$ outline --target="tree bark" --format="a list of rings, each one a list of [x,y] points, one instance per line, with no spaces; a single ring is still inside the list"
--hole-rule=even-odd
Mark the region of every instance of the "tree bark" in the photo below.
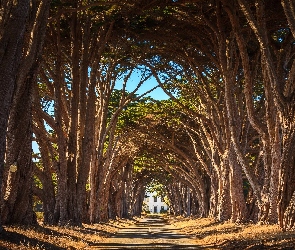
[[[294,227],[295,223],[295,215],[294,211],[295,207],[294,199],[295,195],[295,156],[293,151],[295,147],[295,127],[293,124],[293,130],[289,129],[291,125],[288,125],[288,133],[284,133],[283,144],[283,153],[281,163],[282,165],[279,194],[279,222],[280,226],[284,229],[290,229]]]
[[[36,219],[33,212],[32,207],[32,163],[31,154],[32,128],[31,124],[32,120],[32,90],[37,75],[39,56],[42,50],[49,9],[50,1],[44,1],[35,9],[31,11],[32,18],[23,21],[15,26],[26,25],[26,28],[32,33],[27,32],[27,36],[23,37],[23,42],[19,39],[19,44],[23,45],[22,58],[18,58],[21,63],[15,81],[17,87],[14,96],[13,105],[10,114],[8,131],[9,135],[7,141],[7,161],[10,165],[12,161],[17,163],[17,169],[16,174],[9,173],[9,183],[5,184],[6,190],[4,209],[8,207],[3,215],[8,223],[25,223],[27,224],[36,223]],[[22,1],[23,7],[27,8],[28,1]],[[23,19],[28,15],[24,8]]]
[[[1,194],[3,194],[2,186],[3,182],[4,160],[5,156],[7,128],[12,99],[16,84],[16,80],[24,41],[24,35],[30,7],[30,0],[25,0],[24,1],[20,1],[14,6],[11,0],[8,6],[10,6],[11,10],[2,9],[3,12],[11,12],[8,18],[1,20],[1,26],[6,28],[1,32],[0,45],[1,52],[0,53],[0,92],[0,182]],[[2,229],[2,223],[0,220],[0,232]],[[1,200],[2,202],[3,196],[2,195]],[[2,214],[1,210],[0,214]]]
[[[231,145],[229,152],[229,156],[230,176],[230,190],[231,202],[232,206],[231,221],[236,222],[243,222],[247,221],[248,217],[247,212],[245,199],[243,191],[243,177],[242,169],[240,165],[237,160],[233,147]]]
[[[33,224],[37,223],[35,215],[33,211],[32,196],[32,174],[33,170],[32,159],[32,123],[31,119],[32,115],[31,113],[32,105],[32,84],[34,84],[34,78],[35,74],[32,74],[27,80],[24,86],[26,88],[17,91],[17,95],[14,99],[14,103],[10,115],[7,139],[7,155],[6,159],[9,164],[15,164],[16,168],[16,172],[10,170],[8,176],[4,199],[4,204],[2,214],[3,222],[7,224]]]

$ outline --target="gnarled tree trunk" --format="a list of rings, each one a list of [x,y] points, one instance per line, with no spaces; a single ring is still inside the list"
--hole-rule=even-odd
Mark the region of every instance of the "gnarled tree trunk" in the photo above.
[[[0,47],[1,51],[0,56],[0,178],[1,198],[1,202],[3,198],[2,194],[3,194],[2,186],[4,166],[4,162],[6,147],[6,140],[8,120],[9,116],[13,93],[15,89],[17,76],[24,40],[24,35],[30,8],[30,0],[25,0],[23,1],[18,1],[15,5],[14,1],[11,1],[5,6],[0,5],[0,8],[3,15],[0,25],[2,30],[0,34]],[[1,231],[2,229],[2,222],[0,221]]]

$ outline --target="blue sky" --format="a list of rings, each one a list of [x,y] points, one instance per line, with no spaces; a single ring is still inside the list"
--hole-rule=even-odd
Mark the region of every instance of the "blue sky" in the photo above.
[[[148,94],[147,95],[147,96],[151,96],[153,99],[160,100],[165,100],[169,99],[169,95],[168,97],[165,92],[159,87],[158,88],[154,90]],[[150,89],[158,85],[156,80],[153,78],[149,80],[139,89],[138,93],[139,95],[144,93]]]
[[[148,91],[154,87],[158,85],[158,84],[155,78],[153,77],[152,77],[146,81],[139,89],[136,93],[139,95],[143,94]],[[149,96],[156,100],[165,100],[170,99],[160,87],[157,88],[146,95]],[[134,76],[130,78],[127,84],[127,90],[130,91],[134,90],[134,89],[137,85],[140,79],[138,75],[134,75]],[[37,143],[34,140],[32,143],[32,147],[34,152],[38,152],[39,151]],[[116,88],[120,89],[120,84],[117,85]]]
[[[136,69],[127,82],[127,83],[126,87],[127,91],[132,92],[136,87],[140,81],[141,79],[141,71]],[[147,80],[141,86],[136,93],[136,94],[141,95],[150,90],[156,86],[158,86],[157,80],[152,76]],[[169,99],[169,95],[168,97],[163,90],[159,87],[154,90],[146,95],[151,97],[157,100],[165,100]],[[116,88],[118,89],[122,89],[122,82],[118,81],[116,84]]]

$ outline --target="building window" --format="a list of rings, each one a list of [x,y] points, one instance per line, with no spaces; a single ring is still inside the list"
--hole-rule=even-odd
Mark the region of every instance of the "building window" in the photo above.
[[[158,197],[154,196],[154,202],[157,202],[157,198]]]

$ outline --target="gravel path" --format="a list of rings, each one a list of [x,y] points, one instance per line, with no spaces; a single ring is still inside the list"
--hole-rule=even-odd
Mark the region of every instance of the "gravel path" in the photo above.
[[[88,249],[202,249],[202,247],[193,244],[193,240],[186,235],[181,234],[178,229],[174,227],[166,221],[160,216],[149,216],[144,218],[143,218],[135,224],[125,228],[120,228],[117,234],[111,237],[106,239],[103,243],[94,246]]]

